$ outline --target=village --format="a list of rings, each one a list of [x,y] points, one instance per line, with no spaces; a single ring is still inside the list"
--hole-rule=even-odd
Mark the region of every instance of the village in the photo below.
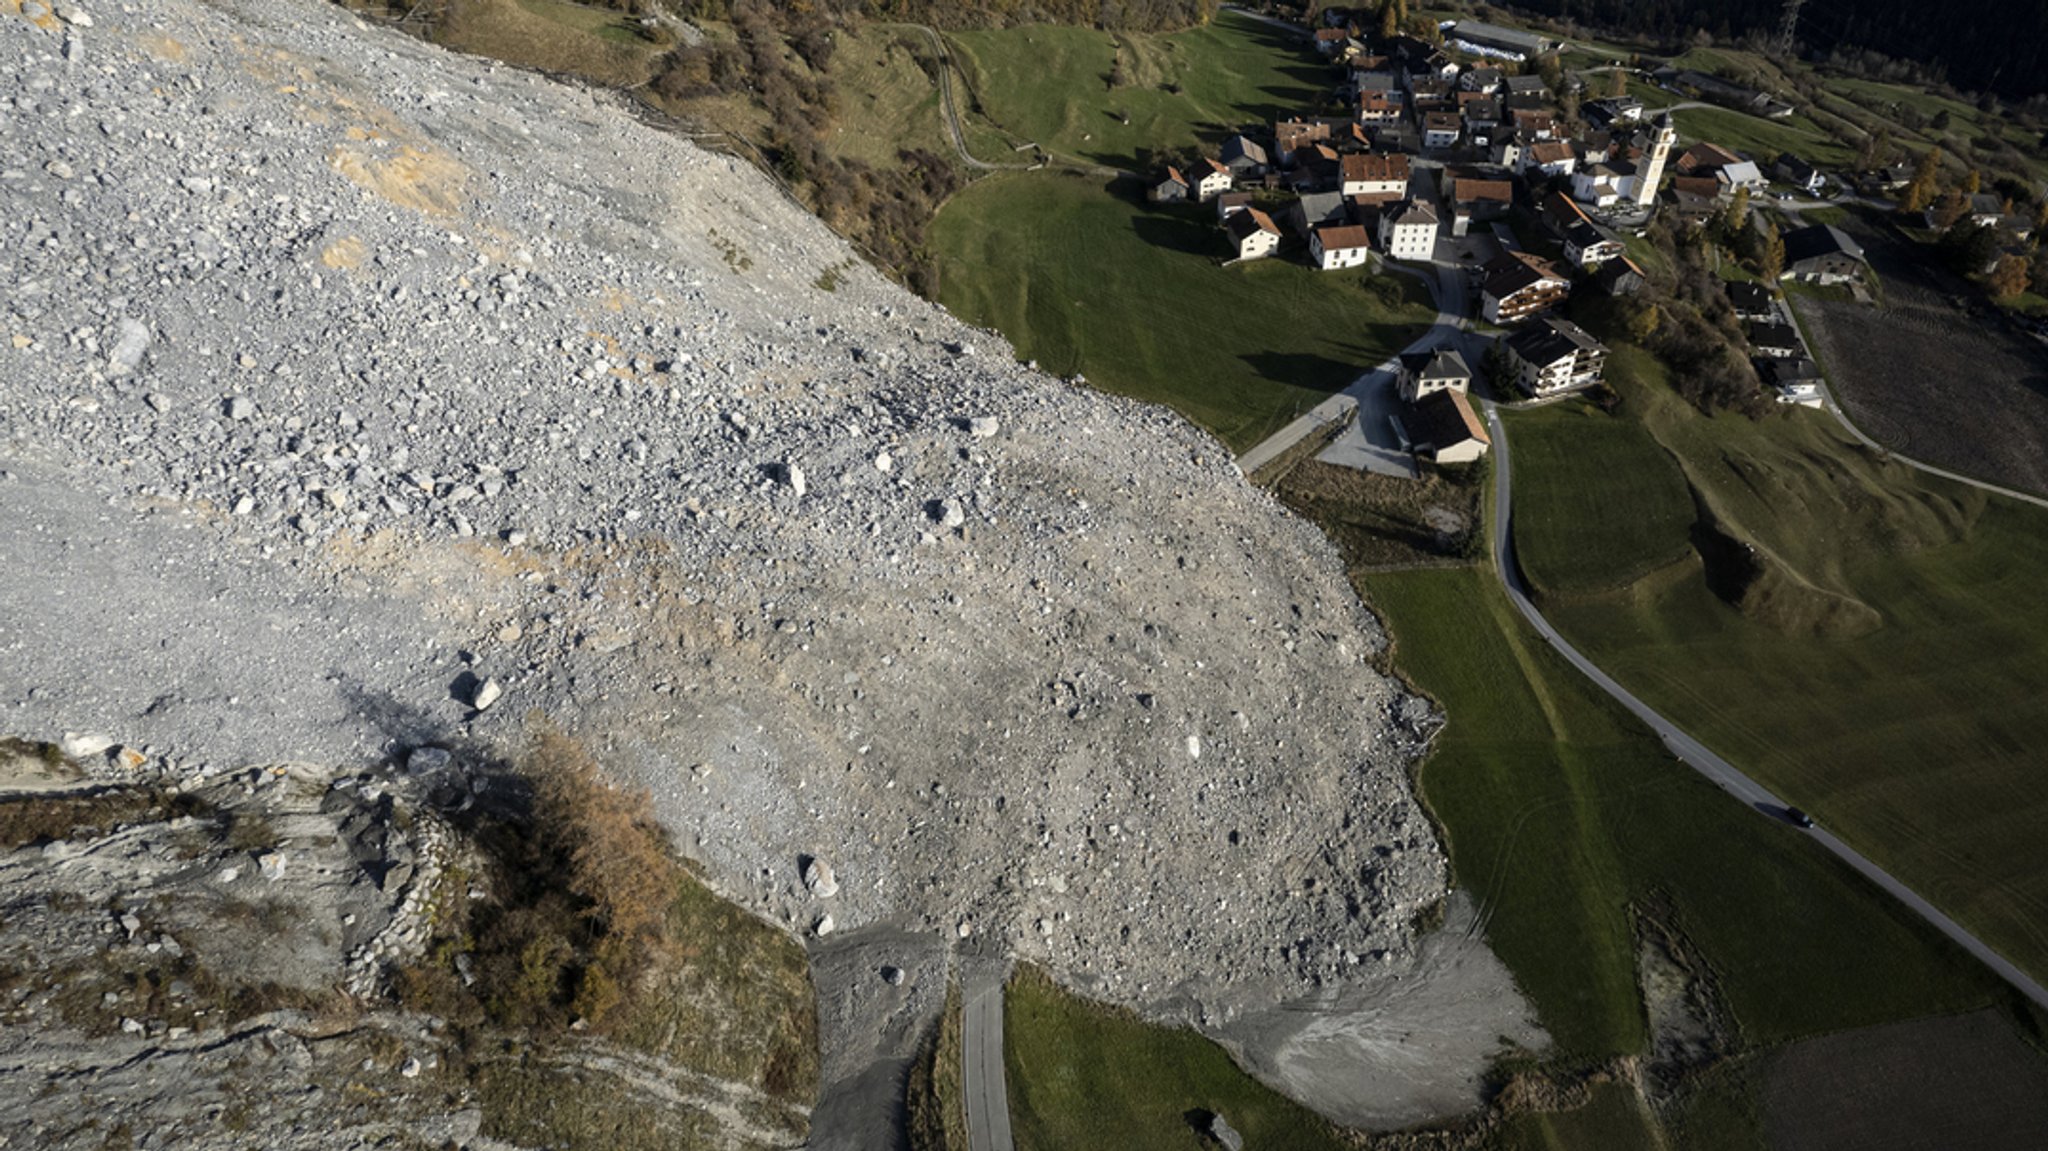
[[[1307,43],[1331,71],[1331,104],[1230,136],[1214,154],[1166,166],[1148,178],[1148,201],[1214,205],[1224,263],[1289,257],[1329,273],[1350,269],[1421,277],[1438,294],[1438,326],[1392,362],[1364,373],[1346,393],[1358,402],[1348,448],[1332,456],[1371,470],[1414,475],[1421,461],[1452,466],[1479,460],[1491,446],[1484,423],[1468,398],[1477,382],[1497,400],[1541,403],[1600,386],[1609,349],[1563,314],[1577,291],[1627,297],[1643,290],[1647,275],[1628,249],[1659,214],[1684,227],[1734,214],[1769,233],[1770,266],[1757,281],[1730,280],[1725,286],[1760,381],[1782,403],[1820,406],[1824,383],[1775,280],[1844,287],[1862,296],[1869,271],[1858,243],[1828,223],[1789,227],[1782,234],[1749,209],[1752,202],[1789,208],[1830,188],[1829,178],[1797,155],[1752,156],[1703,140],[1682,149],[1670,107],[1654,110],[1627,91],[1636,71],[1621,64],[1570,74],[1556,65],[1565,43],[1537,34],[1474,21],[1447,22],[1427,39],[1374,9],[1324,9]],[[1647,79],[1669,103],[1680,91],[1763,118],[1791,112],[1781,100],[1720,82],[1712,88],[1668,69]]]

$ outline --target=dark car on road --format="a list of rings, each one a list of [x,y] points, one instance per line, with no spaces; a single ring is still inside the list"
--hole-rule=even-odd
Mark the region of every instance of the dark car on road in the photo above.
[[[1812,817],[1801,809],[1796,807],[1788,807],[1785,812],[1786,819],[1796,826],[1806,829],[1814,828],[1815,823]]]

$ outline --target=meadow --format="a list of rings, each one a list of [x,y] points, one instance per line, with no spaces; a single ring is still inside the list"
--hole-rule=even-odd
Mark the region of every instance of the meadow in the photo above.
[[[1171,406],[1240,452],[1414,340],[1436,314],[1421,284],[1412,277],[1353,270],[1322,272],[1294,259],[1275,258],[1222,267],[1230,249],[1209,205],[1146,205],[1129,183],[1107,188],[1100,178],[1044,172],[986,178],[952,199],[930,232],[940,263],[939,300],[959,317],[1003,332],[1021,356],[1061,375],[1081,374],[1099,388]]]
[[[1550,620],[1611,674],[1731,761],[1804,808],[2038,977],[2048,972],[2048,863],[2038,848],[2048,837],[2048,758],[2048,598],[2039,594],[2037,575],[2048,562],[2048,513],[1923,475],[1855,443],[1828,416],[1803,409],[1754,423],[1735,416],[1702,417],[1650,381],[1626,381],[1619,415],[1568,406],[1514,416],[1509,426],[1530,464],[1518,470],[1516,543]],[[1564,501],[1676,509],[1681,482],[1695,492],[1700,516],[1690,525],[1667,513],[1654,531],[1646,516],[1601,533],[1536,510]],[[1666,554],[1680,557],[1624,587],[1602,591],[1583,572],[1638,569]],[[1653,452],[1665,452],[1683,476],[1640,463]]]
[[[1061,155],[1122,169],[1136,169],[1151,150],[1215,146],[1236,131],[1315,110],[1333,85],[1330,73],[1299,37],[1226,11],[1207,26],[1170,34],[1114,34],[1090,29],[1045,25],[950,34],[976,113],[1005,132]]]

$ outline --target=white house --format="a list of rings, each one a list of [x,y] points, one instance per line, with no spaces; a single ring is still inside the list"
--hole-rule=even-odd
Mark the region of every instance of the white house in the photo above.
[[[1462,123],[1457,113],[1439,112],[1425,114],[1423,128],[1423,146],[1427,149],[1440,149],[1454,147],[1461,136]]]
[[[1223,226],[1230,239],[1239,261],[1267,257],[1277,248],[1280,238],[1280,230],[1266,213],[1257,208],[1247,207],[1243,210],[1232,213],[1223,221]]]
[[[1507,338],[1503,343],[1509,368],[1523,390],[1534,397],[1544,397],[1600,383],[1607,349],[1579,327],[1563,319],[1547,316],[1538,323]]]
[[[1559,140],[1547,140],[1530,143],[1521,155],[1520,162],[1522,172],[1539,171],[1548,176],[1566,176],[1573,173],[1577,164],[1577,156],[1570,142]]]
[[[1310,245],[1311,256],[1317,267],[1323,270],[1334,270],[1365,265],[1371,259],[1370,236],[1366,228],[1356,225],[1324,225],[1311,232]]]
[[[1189,174],[1192,178],[1195,197],[1198,201],[1205,202],[1222,193],[1230,190],[1233,184],[1233,175],[1229,168],[1214,160],[1205,157],[1192,167]]]
[[[1608,261],[1621,257],[1625,251],[1624,245],[1615,235],[1588,221],[1582,220],[1566,228],[1564,235],[1564,253],[1567,259],[1579,267],[1591,270]]]
[[[1614,169],[1604,164],[1596,164],[1572,174],[1572,198],[1580,202],[1605,207],[1616,203],[1623,195],[1625,191],[1621,177]]]
[[[1451,347],[1434,351],[1404,353],[1398,358],[1397,389],[1401,399],[1411,402],[1439,391],[1467,392],[1471,384],[1472,371],[1460,352]]]
[[[1428,261],[1433,256],[1438,226],[1438,216],[1425,202],[1409,200],[1389,207],[1381,215],[1379,229],[1381,247],[1390,258]]]
[[[1763,191],[1769,184],[1753,161],[1742,160],[1719,168],[1715,173],[1716,179],[1730,192],[1738,188],[1749,188],[1753,192]]]

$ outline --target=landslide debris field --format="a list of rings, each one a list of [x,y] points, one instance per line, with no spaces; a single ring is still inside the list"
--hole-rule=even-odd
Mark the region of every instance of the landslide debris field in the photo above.
[[[653,131],[604,98],[380,32],[322,3],[172,3],[138,13],[0,5],[0,280],[8,283],[0,340],[0,734],[102,733],[136,753],[96,771],[178,782],[263,763],[387,764],[420,744],[504,748],[540,712],[654,793],[656,812],[716,890],[805,940],[866,930],[1034,960],[1067,985],[1168,1018],[1217,1025],[1277,1002],[1428,974],[1412,927],[1445,896],[1444,858],[1404,776],[1438,717],[1371,667],[1384,642],[1324,539],[1241,480],[1222,445],[1172,415],[1025,371],[999,342],[883,281],[754,171]],[[938,994],[836,996],[823,986],[826,1096],[908,1045]],[[1433,1059],[1448,1083],[1471,1082],[1497,1045],[1493,1032]],[[944,966],[904,959],[915,980],[942,981]]]

